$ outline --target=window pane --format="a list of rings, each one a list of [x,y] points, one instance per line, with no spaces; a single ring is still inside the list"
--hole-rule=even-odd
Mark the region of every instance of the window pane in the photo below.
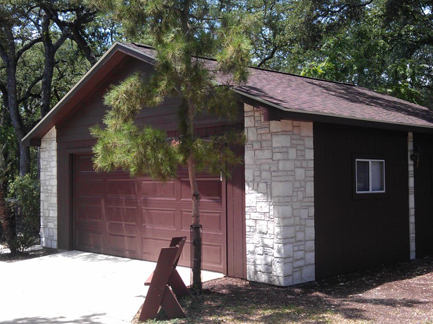
[[[382,161],[372,161],[371,164],[371,171],[372,191],[384,191],[384,162]]]
[[[369,191],[369,162],[367,161],[356,161],[356,172],[357,188],[357,192],[360,192]]]

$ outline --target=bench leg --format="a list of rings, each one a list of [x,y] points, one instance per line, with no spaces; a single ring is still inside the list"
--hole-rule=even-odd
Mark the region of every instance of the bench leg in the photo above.
[[[181,318],[185,318],[186,316],[183,310],[176,297],[173,293],[171,289],[167,286],[165,290],[163,298],[161,302],[161,306],[167,315],[168,319]]]

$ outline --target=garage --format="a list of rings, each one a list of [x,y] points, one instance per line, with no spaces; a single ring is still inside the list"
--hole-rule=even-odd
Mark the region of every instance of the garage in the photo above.
[[[156,261],[161,248],[168,246],[172,237],[179,236],[189,236],[191,221],[191,196],[187,170],[182,168],[178,173],[178,178],[164,183],[147,177],[131,178],[128,173],[120,171],[107,173],[94,171],[90,154],[74,154],[73,209],[73,249],[152,261]],[[198,183],[202,198],[200,202],[201,220],[203,227],[203,269],[220,272],[224,272],[226,256],[226,244],[225,181],[218,176],[199,174]],[[186,245],[180,261],[180,265],[189,266],[190,247]]]

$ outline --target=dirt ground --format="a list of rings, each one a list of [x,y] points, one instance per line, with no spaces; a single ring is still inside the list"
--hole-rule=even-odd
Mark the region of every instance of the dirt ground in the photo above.
[[[169,321],[152,321],[156,323],[316,323],[433,323],[433,258],[423,259],[335,277],[308,284],[285,288],[255,284],[240,279],[226,278],[215,280],[204,284],[204,294],[198,297],[188,298],[181,301],[188,318]]]

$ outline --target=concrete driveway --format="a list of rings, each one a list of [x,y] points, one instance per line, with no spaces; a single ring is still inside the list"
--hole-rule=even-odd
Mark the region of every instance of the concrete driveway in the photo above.
[[[155,263],[77,251],[68,251],[39,258],[13,263],[0,262],[0,323],[28,324],[57,323],[99,323],[103,324],[126,323],[130,322],[143,302],[148,288],[142,284],[155,268]],[[190,268],[177,267],[179,272],[188,286],[190,279]],[[202,277],[204,281],[220,277],[222,274],[204,271]]]

